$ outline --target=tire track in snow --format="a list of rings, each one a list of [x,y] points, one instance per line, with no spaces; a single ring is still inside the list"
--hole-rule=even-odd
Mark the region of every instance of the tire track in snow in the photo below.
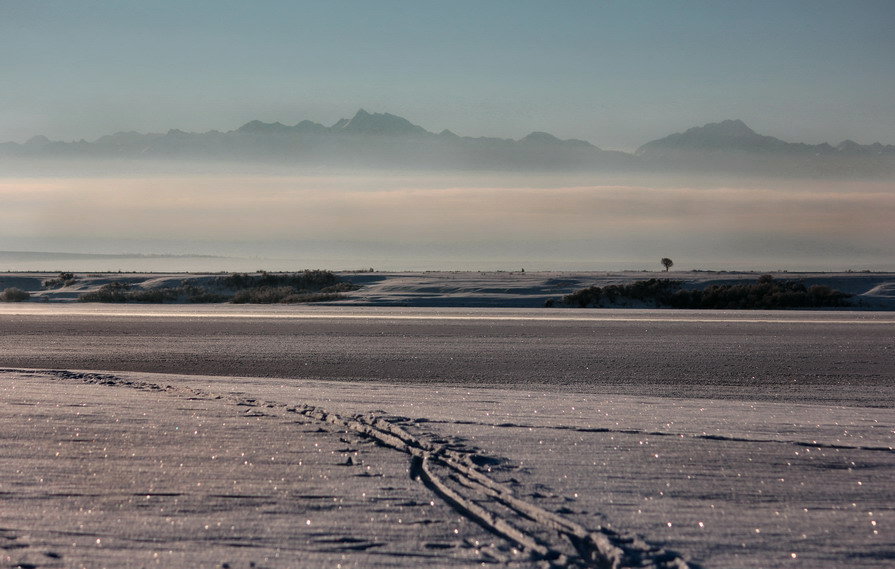
[[[894,446],[853,445],[784,439],[752,438],[702,433],[687,433],[643,430],[635,429],[618,429],[599,427],[579,427],[564,425],[533,425],[518,423],[491,423],[475,421],[453,420],[418,420],[419,423],[447,424],[466,425],[488,427],[554,430],[590,433],[625,434],[645,436],[699,439],[718,441],[771,444],[789,444],[800,447],[824,449],[849,450],[884,452],[890,453],[895,452]]]
[[[698,569],[697,565],[688,562],[678,553],[648,544],[641,538],[600,526],[590,529],[562,516],[516,496],[512,489],[490,478],[473,460],[480,455],[470,451],[461,451],[414,436],[396,424],[372,414],[342,416],[312,405],[290,405],[281,402],[256,400],[227,394],[215,394],[199,390],[128,379],[113,374],[64,370],[0,369],[0,372],[25,373],[59,379],[161,392],[177,397],[194,397],[213,398],[236,406],[263,407],[262,413],[283,416],[295,414],[349,430],[372,439],[381,445],[407,454],[410,458],[409,475],[418,480],[459,513],[513,544],[536,560],[541,561],[551,568],[578,568],[621,569],[628,567],[663,569]]]

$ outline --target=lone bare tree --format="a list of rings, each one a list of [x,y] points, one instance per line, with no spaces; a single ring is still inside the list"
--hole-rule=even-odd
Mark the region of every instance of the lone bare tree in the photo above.
[[[669,258],[662,258],[660,262],[665,268],[666,273],[673,265],[673,261]]]

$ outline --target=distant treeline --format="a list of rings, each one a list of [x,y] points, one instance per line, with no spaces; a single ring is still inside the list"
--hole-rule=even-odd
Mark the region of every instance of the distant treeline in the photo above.
[[[299,273],[276,274],[264,272],[254,275],[240,273],[217,277],[202,287],[184,280],[179,286],[144,289],[133,289],[129,284],[117,281],[105,285],[95,291],[82,294],[78,300],[83,302],[134,303],[219,303],[223,302],[240,303],[297,303],[331,301],[344,298],[343,292],[355,290],[357,286],[341,280],[332,272],[320,270],[307,270]]]
[[[847,307],[847,300],[851,295],[824,285],[813,285],[809,287],[798,281],[775,280],[771,275],[762,275],[756,282],[741,284],[714,284],[703,289],[683,290],[681,281],[666,279],[650,279],[627,284],[588,287],[565,296],[562,301],[568,305],[582,307],[593,307],[617,305],[621,303],[639,302],[659,307],[694,309],[784,309]]]

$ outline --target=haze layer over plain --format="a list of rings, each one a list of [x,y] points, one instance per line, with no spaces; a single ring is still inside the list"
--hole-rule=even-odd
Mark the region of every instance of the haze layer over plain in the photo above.
[[[892,270],[890,250],[895,249],[895,192],[890,181],[845,181],[630,177],[595,174],[390,174],[378,172],[302,175],[287,172],[261,175],[248,173],[28,177],[0,179],[0,236],[7,250],[85,253],[186,253],[258,258],[261,268],[286,269],[304,266],[393,269],[563,269],[654,268],[660,256],[671,256],[681,268],[828,270]],[[223,261],[210,260],[208,266],[196,266],[194,270],[226,270]],[[7,269],[28,270],[27,262]]]

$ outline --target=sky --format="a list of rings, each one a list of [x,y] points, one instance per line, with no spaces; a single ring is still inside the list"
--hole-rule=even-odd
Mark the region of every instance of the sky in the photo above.
[[[461,135],[521,138],[533,130],[587,140],[603,148],[631,150],[648,141],[694,126],[739,117],[758,132],[791,141],[838,143],[844,139],[895,144],[895,3],[888,0],[613,1],[408,1],[174,0],[0,0],[0,141],[22,142],[39,133],[60,140],[94,139],[118,131],[163,132],[176,127],[185,131],[231,130],[252,119],[293,124],[305,119],[330,124],[361,109],[398,114],[436,133],[446,127]]]
[[[139,0],[0,0],[0,141],[24,142],[36,134],[70,142],[128,130],[143,132],[232,130],[251,120],[295,124],[306,119],[329,125],[360,110],[397,114],[435,133],[447,128],[460,135],[520,138],[535,130],[586,140],[602,148],[632,151],[645,142],[711,122],[738,118],[760,133],[795,142],[895,142],[895,2],[890,0],[466,1]],[[245,261],[238,270],[306,268],[455,269],[659,269],[658,259],[671,256],[677,268],[772,270],[895,270],[895,188],[891,181],[679,178],[558,173],[548,175],[340,173],[201,167],[176,174],[136,160],[114,171],[43,166],[26,176],[0,169],[0,251],[209,255],[227,257],[194,269],[225,270]],[[22,263],[0,269],[28,270]]]

